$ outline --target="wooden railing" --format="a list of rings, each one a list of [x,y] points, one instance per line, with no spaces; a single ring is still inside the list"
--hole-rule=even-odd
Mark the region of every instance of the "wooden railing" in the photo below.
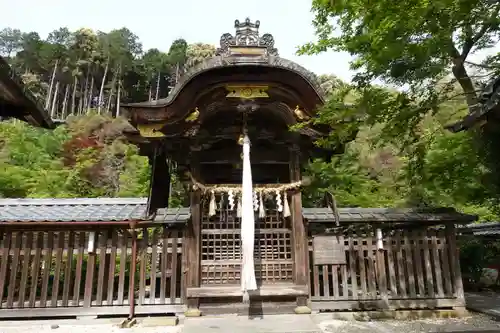
[[[314,309],[332,310],[376,309],[399,309],[453,307],[463,306],[463,292],[453,227],[446,230],[433,230],[421,229],[410,231],[394,231],[385,235],[383,241],[383,249],[376,249],[376,240],[372,232],[342,235],[347,260],[345,265],[317,265],[313,262],[312,249],[310,257],[311,269],[310,284],[312,305]]]
[[[18,309],[34,310],[37,315],[45,315],[127,314],[132,300],[137,304],[136,311],[159,312],[175,312],[182,311],[183,296],[182,249],[182,236],[180,231],[170,230],[164,226],[153,228],[138,229],[136,268],[135,272],[131,272],[133,257],[131,231],[120,229],[81,231],[2,231],[0,242],[0,317],[24,316]],[[88,252],[89,236],[95,238],[94,249]],[[130,296],[130,285],[135,280],[134,294]],[[143,308],[150,305],[156,305],[155,310]]]

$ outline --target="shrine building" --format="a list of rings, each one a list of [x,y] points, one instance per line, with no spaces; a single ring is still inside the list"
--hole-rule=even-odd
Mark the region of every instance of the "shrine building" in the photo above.
[[[280,57],[272,34],[260,32],[260,22],[247,19],[234,23],[235,33],[223,33],[216,55],[188,70],[165,99],[122,105],[121,111],[133,127],[125,135],[151,163],[151,185],[149,198],[55,199],[0,199],[0,318],[33,316],[128,315],[163,313],[191,316],[218,313],[288,313],[306,314],[315,311],[376,311],[422,309],[461,311],[465,307],[454,225],[472,222],[476,217],[445,209],[337,208],[333,196],[328,196],[323,207],[303,207],[301,193],[310,184],[304,173],[307,163],[315,158],[329,159],[336,154],[342,154],[344,147],[319,148],[314,142],[330,135],[334,128],[313,123],[317,110],[326,100],[315,76],[298,64]],[[170,187],[174,173],[185,184],[190,197],[184,208],[169,207]]]

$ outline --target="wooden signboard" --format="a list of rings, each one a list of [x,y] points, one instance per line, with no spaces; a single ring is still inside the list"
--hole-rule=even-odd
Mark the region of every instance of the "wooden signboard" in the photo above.
[[[314,236],[313,239],[313,259],[315,265],[325,265],[346,264],[346,257],[344,243],[344,237],[330,236]]]

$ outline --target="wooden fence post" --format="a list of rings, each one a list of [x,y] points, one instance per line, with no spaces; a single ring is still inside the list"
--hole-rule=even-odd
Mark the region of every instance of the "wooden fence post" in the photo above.
[[[457,307],[465,307],[465,301],[461,270],[459,256],[459,250],[456,243],[456,229],[454,224],[448,224],[446,227],[446,238],[447,238],[449,258],[451,266],[451,271],[453,288],[457,303]]]

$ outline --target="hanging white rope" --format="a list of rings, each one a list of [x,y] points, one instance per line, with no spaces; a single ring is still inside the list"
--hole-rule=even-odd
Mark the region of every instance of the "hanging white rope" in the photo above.
[[[252,175],[250,159],[250,141],[247,135],[245,133],[243,141],[243,164],[242,187],[242,193],[241,197],[242,207],[241,230],[242,252],[242,271],[241,286],[243,294],[243,302],[249,302],[249,296],[248,291],[256,290],[257,288],[254,267],[254,249],[255,227],[253,204],[253,192]]]
[[[303,180],[287,184],[268,184],[264,186],[255,186],[253,189],[255,192],[265,194],[272,194],[277,192],[275,191],[281,192],[299,189],[301,187],[310,185],[311,179],[306,176]],[[199,182],[188,171],[187,175],[191,178],[193,190],[200,190],[204,193],[213,191],[216,193],[227,193],[231,192],[235,195],[239,194],[243,191],[241,186],[228,185],[206,185]]]

